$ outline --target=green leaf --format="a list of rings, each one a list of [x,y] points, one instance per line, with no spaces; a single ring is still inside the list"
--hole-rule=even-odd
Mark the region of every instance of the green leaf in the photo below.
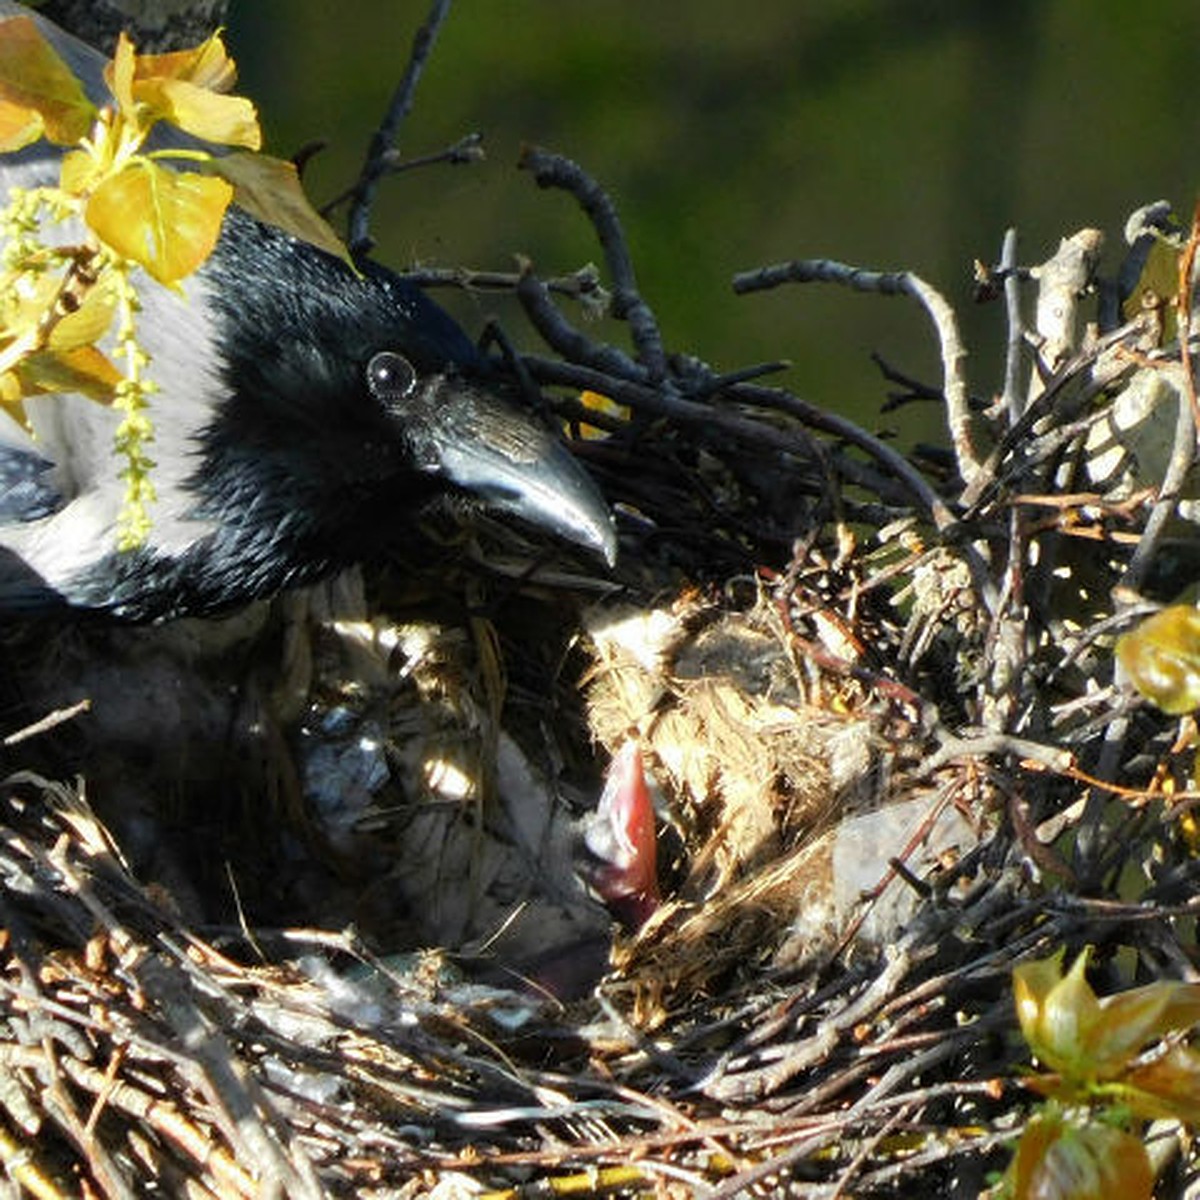
[[[1173,981],[1161,981],[1098,999],[1084,977],[1088,951],[1083,951],[1064,975],[1061,968],[1062,951],[1051,958],[1024,963],[1014,969],[1014,996],[1022,1031],[1037,1057],[1071,1084],[1126,1080],[1124,1074],[1143,1047],[1169,1034],[1189,1029],[1200,1020],[1200,985]]]
[[[1014,969],[1014,994],[1019,1022],[1026,1039],[1036,1056],[1050,1068],[1070,1077],[1078,1077],[1090,1073],[1089,1047],[1091,1031],[1100,1018],[1100,1006],[1084,975],[1088,955],[1086,950],[1078,955],[1065,975],[1061,970],[1062,951],[1051,958],[1021,964]]]
[[[1200,984],[1163,980],[1108,996],[1100,1000],[1100,1016],[1088,1033],[1088,1051],[1095,1074],[1101,1078],[1112,1078],[1145,1046],[1171,1033],[1189,1029],[1200,1020]]]
[[[1145,1064],[1132,1068],[1122,1079],[1121,1100],[1138,1115],[1150,1119],[1168,1119],[1181,1121],[1193,1126],[1200,1126],[1200,1056],[1185,1046],[1177,1045]]]

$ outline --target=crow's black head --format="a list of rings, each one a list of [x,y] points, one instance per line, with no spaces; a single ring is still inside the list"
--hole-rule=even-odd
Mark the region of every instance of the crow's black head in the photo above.
[[[93,414],[77,406],[56,413],[40,456],[0,450],[0,485],[6,472],[38,497],[0,536],[14,561],[0,564],[0,604],[33,606],[48,595],[138,621],[213,612],[411,544],[415,526],[433,507],[478,505],[576,542],[611,561],[616,547],[611,516],[592,483],[553,433],[513,403],[487,378],[486,364],[459,326],[417,288],[372,264],[357,272],[340,260],[232,209],[217,247],[183,302],[167,293],[146,304],[143,320],[153,347],[150,373],[162,388],[155,404],[154,482],[159,496],[147,545],[124,553],[104,544],[119,506],[120,484]]]
[[[426,509],[448,501],[487,506],[581,543],[611,560],[615,547],[611,517],[593,486],[552,432],[508,401],[486,377],[485,363],[459,326],[417,288],[382,268],[367,263],[357,275],[346,264],[245,217],[233,214],[205,281],[211,285],[227,396],[201,434],[202,459],[189,484],[202,498],[195,511],[221,525],[216,541],[243,570],[286,571],[288,581],[333,564],[370,558],[407,537]]]

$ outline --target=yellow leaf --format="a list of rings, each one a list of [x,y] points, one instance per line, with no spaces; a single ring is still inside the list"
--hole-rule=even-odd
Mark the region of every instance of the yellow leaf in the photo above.
[[[1200,851],[1200,817],[1195,810],[1189,810],[1179,814],[1177,826],[1181,838],[1188,853],[1195,858]],[[1193,786],[1197,786],[1197,773],[1200,769],[1200,759],[1196,760],[1193,769]]]
[[[168,285],[180,281],[199,267],[210,255],[219,236],[224,214],[232,196],[232,188],[223,180],[192,173],[175,173],[146,160],[136,160],[101,184],[89,200],[84,216],[95,233],[116,252],[142,265],[158,281]]]
[[[207,165],[208,169],[230,182],[234,188],[234,202],[251,215],[348,262],[349,256],[344,245],[333,230],[311,206],[301,184],[294,164],[265,155],[236,152],[216,157]]]
[[[1200,611],[1190,605],[1175,605],[1146,618],[1138,627],[1118,638],[1115,654],[1138,691],[1167,714],[1180,715],[1200,707]]]
[[[17,369],[23,395],[77,392],[104,403],[111,403],[122,375],[105,355],[94,347],[84,346],[59,353],[46,352],[29,355]]]
[[[224,93],[230,91],[236,80],[236,66],[226,52],[219,30],[198,47],[156,55],[141,55],[136,58],[134,78],[139,81],[154,79],[184,80],[211,91]]]
[[[122,113],[128,117],[133,117],[135,108],[133,85],[135,65],[135,54],[133,44],[123,29],[119,36],[113,59],[105,67],[104,78]]]
[[[138,124],[145,127],[160,119],[168,120],[190,134],[205,141],[257,149],[262,142],[255,106],[245,98],[224,95],[236,81],[236,70],[217,33],[197,48],[160,55],[137,55],[123,34],[112,63],[106,68],[105,77],[124,114],[131,117],[136,111]]]
[[[59,318],[54,324],[49,334],[48,345],[50,349],[61,353],[98,343],[111,326],[116,304],[113,288],[102,283],[88,289],[77,309]]]
[[[47,315],[52,309],[60,287],[60,280],[57,274],[52,272],[42,272],[32,276],[27,276],[15,287],[12,282],[13,276],[6,276],[4,280],[6,287],[0,300],[3,324],[2,334],[5,338],[25,339],[30,347],[40,344],[41,339],[39,331]]]
[[[7,153],[15,151],[39,139],[44,133],[44,123],[40,114],[36,111],[25,106],[0,99],[0,153]]]
[[[31,17],[17,16],[0,22],[0,99],[8,105],[37,114],[42,123],[45,137],[58,144],[73,144],[88,132],[95,117],[95,108],[88,99],[79,81],[41,34]]]
[[[606,395],[590,390],[585,390],[580,393],[580,400],[584,407],[596,412],[624,420],[629,419],[630,411],[627,407],[616,402]],[[580,426],[580,433],[586,439],[593,439],[608,436],[608,431],[583,422]]]
[[[23,398],[20,383],[15,370],[10,370],[0,373],[0,404],[10,407],[19,407]],[[17,415],[18,420],[23,424],[25,423],[23,408]]]
[[[589,389],[586,389],[580,393],[580,400],[583,405],[591,410],[615,415],[627,412],[625,408],[615,402],[609,397],[603,394]]]
[[[147,105],[154,118],[167,120],[201,140],[224,145],[234,145],[257,151],[261,144],[261,133],[254,104],[246,98],[222,95],[186,80],[174,79],[154,79],[134,84],[134,93],[139,102]]]
[[[73,150],[64,154],[61,162],[59,184],[63,191],[74,197],[81,197],[89,191],[102,172],[102,168],[92,155],[82,150]]]
[[[1153,1176],[1142,1141],[1117,1129],[1095,1123],[1078,1126],[1051,1115],[1032,1119],[1022,1135],[1006,1177],[1014,1200],[1141,1200],[1150,1200],[1153,1189]]]

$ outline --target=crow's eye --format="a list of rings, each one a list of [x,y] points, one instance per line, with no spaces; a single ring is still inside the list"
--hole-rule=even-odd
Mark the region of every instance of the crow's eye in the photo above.
[[[372,394],[381,404],[392,405],[411,395],[417,384],[416,371],[410,362],[400,354],[390,351],[375,353],[367,365],[367,383]]]

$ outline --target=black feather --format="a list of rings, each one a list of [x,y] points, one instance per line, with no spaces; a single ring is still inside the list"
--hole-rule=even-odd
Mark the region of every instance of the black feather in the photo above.
[[[49,516],[62,506],[64,498],[48,476],[53,464],[41,456],[25,450],[0,446],[0,524],[34,521]]]
[[[199,300],[189,310],[216,354],[215,386],[200,379],[166,378],[154,420],[160,423],[194,419],[175,407],[183,389],[214,389],[210,401],[184,442],[183,462],[160,457],[151,478],[177,515],[170,549],[161,545],[155,525],[145,546],[130,552],[96,545],[77,568],[38,591],[36,558],[0,579],[0,605],[28,608],[55,594],[72,604],[136,621],[209,614],[380,556],[409,541],[424,511],[451,495],[477,496],[524,517],[521,472],[565,490],[533,518],[611,558],[611,519],[589,481],[531,414],[512,407],[486,380],[486,364],[458,324],[414,286],[374,264],[357,271],[341,260],[231,209],[215,254],[199,273]],[[46,460],[10,455],[11,495],[0,501],[8,520],[32,521],[61,508],[62,498],[46,478]],[[401,364],[400,379],[370,377],[379,362]],[[586,527],[559,523],[575,510],[584,511]],[[95,487],[117,487],[115,466],[108,481],[100,474]],[[151,370],[169,371],[173,364],[156,361]]]

